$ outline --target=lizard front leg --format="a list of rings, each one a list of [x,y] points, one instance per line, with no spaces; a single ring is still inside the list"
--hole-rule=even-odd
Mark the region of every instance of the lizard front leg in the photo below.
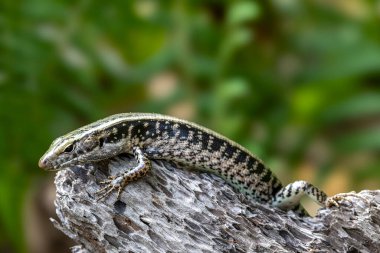
[[[96,193],[99,195],[98,201],[102,199],[109,195],[112,191],[116,189],[118,190],[117,195],[117,199],[119,198],[122,191],[128,182],[134,181],[143,176],[148,172],[151,167],[151,163],[150,161],[139,147],[134,147],[133,150],[134,155],[138,163],[137,166],[122,173],[122,174],[115,176],[111,176],[106,180],[100,183],[105,184],[107,185]]]

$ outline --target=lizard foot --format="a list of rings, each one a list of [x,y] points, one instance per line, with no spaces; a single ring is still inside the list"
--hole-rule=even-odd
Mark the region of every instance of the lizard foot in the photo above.
[[[352,198],[360,198],[366,201],[365,199],[359,196],[354,192],[350,192],[348,193],[341,193],[334,196],[330,197],[326,200],[326,207],[330,208],[333,206],[340,207],[339,201],[340,202],[341,202],[345,200],[353,202]],[[348,198],[351,198],[351,200],[348,200]]]
[[[100,196],[97,199],[97,201],[99,201],[104,198],[111,194],[112,191],[116,189],[118,190],[117,195],[117,199],[119,199],[121,192],[125,186],[126,185],[124,176],[120,175],[122,176],[109,176],[107,180],[102,181],[99,183],[106,186],[102,188],[95,193]]]
[[[339,203],[338,202],[344,198],[340,196],[331,196],[333,197],[329,197],[326,201],[326,207],[331,208],[332,206],[339,207]]]

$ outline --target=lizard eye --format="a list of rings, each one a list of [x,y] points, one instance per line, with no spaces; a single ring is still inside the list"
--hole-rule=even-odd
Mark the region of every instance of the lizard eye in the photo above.
[[[74,147],[74,145],[72,144],[68,146],[64,149],[65,154],[66,153],[69,153],[73,151]]]

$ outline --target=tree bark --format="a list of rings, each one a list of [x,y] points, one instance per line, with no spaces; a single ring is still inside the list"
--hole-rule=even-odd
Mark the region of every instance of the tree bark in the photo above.
[[[58,172],[55,181],[57,189],[56,209],[60,222],[52,220],[55,226],[77,242],[79,246],[72,248],[72,252],[255,252],[380,252],[380,191],[365,191],[340,195],[339,207],[321,208],[316,217],[299,217],[291,211],[287,213],[272,207],[251,201],[237,193],[221,179],[213,175],[176,168],[178,166],[162,161],[154,161],[152,170],[144,177],[127,185],[118,201],[115,192],[103,200],[97,202],[95,193],[102,187],[97,182],[105,180],[107,169],[113,175],[136,164],[130,157],[123,156],[115,159],[109,164],[101,164],[89,165],[85,168],[75,167]]]

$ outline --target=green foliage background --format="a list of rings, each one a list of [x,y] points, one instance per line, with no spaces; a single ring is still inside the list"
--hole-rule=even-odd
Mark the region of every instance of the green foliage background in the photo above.
[[[47,175],[37,168],[38,159],[54,138],[87,123],[116,112],[145,111],[172,114],[198,122],[225,135],[247,147],[268,163],[285,183],[305,175],[316,184],[324,186],[330,195],[342,191],[380,188],[380,87],[380,1],[238,1],[147,1],[58,1],[37,0],[19,1],[2,0],[0,6],[0,252],[27,252],[27,247],[18,240],[24,237],[22,213],[31,183]],[[341,188],[334,188],[335,182],[342,179]]]

